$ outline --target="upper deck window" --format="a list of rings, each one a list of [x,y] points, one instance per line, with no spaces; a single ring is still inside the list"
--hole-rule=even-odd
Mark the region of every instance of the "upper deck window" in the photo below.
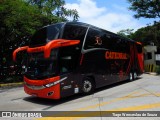
[[[81,42],[81,44],[84,39],[87,29],[87,27],[76,25],[78,24],[74,25],[71,24],[72,25],[70,25],[70,24],[65,26],[63,34],[62,39],[77,40],[80,40]]]
[[[137,49],[138,53],[142,53],[142,45],[137,44]]]
[[[129,49],[129,45],[126,44],[128,44],[127,40],[123,39],[122,38],[117,36],[117,35],[104,30],[92,27],[91,27],[88,32],[85,43],[84,48],[85,49],[89,49],[100,48],[107,49],[113,51],[125,52],[127,51],[128,53]]]
[[[52,26],[45,27],[39,30],[33,35],[31,39],[30,44],[31,47],[34,46],[32,47],[37,46],[44,45],[52,40],[57,39],[58,39],[59,35],[61,31],[61,29],[63,25],[63,23],[57,23],[59,24],[50,25]]]

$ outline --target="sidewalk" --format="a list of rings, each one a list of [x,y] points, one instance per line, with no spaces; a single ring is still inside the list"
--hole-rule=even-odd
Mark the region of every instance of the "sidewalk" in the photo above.
[[[15,87],[22,86],[23,86],[23,83],[25,82],[19,82],[15,83],[6,83],[0,84],[0,88]]]
[[[144,74],[156,75],[159,75],[155,72],[145,72]]]

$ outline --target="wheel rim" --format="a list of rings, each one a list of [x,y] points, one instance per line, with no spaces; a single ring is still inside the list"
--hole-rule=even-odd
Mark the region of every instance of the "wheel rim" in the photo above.
[[[92,88],[92,83],[90,81],[86,80],[85,79],[83,86],[83,91],[86,93],[90,92]]]
[[[131,72],[130,75],[130,80],[133,80],[133,77]]]
[[[135,71],[134,76],[135,80],[137,77],[137,73]]]

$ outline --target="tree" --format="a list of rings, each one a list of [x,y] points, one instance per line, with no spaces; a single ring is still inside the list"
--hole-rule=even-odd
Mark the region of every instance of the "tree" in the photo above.
[[[131,10],[136,12],[137,13],[133,16],[136,18],[144,17],[145,18],[159,18],[160,16],[160,0],[128,0],[131,5],[129,8]]]
[[[1,15],[0,22],[0,37],[1,39],[0,44],[2,47],[0,48],[4,48],[1,50],[4,51],[11,47],[14,47],[21,44],[21,43],[26,42],[31,35],[35,32],[35,30],[43,25],[42,20],[44,20],[46,17],[39,12],[38,8],[34,6],[34,7],[29,5],[25,2],[21,0],[16,0],[12,1],[8,0],[3,0],[1,1],[0,2],[0,17]],[[11,45],[13,46],[10,46]]]
[[[50,19],[52,23],[54,20],[63,21],[67,21],[67,17],[70,16],[68,17],[73,17],[73,20],[76,21],[77,21],[79,16],[78,17],[78,12],[74,9],[67,9],[64,7],[65,3],[65,1],[63,0],[28,0],[28,3],[32,5],[37,5],[42,14],[44,14],[48,16]]]
[[[35,31],[43,26],[45,26],[52,23],[52,24],[58,22],[63,21],[67,21],[68,16],[73,18],[73,20],[78,20],[78,14],[76,10],[69,10],[63,7],[65,3],[64,1],[60,0],[31,0],[36,2],[29,2],[29,0],[0,0],[0,47],[0,67],[2,62],[1,59],[5,56],[7,59],[8,63],[10,63],[12,58],[12,54],[13,50],[20,46],[24,46],[24,45],[28,44],[30,38]]]
[[[130,38],[133,33],[133,30],[135,29],[125,29],[123,30],[119,30],[121,31],[117,32],[117,34],[122,36],[125,37]]]
[[[58,22],[63,21],[67,21],[67,17],[69,16],[73,17],[74,20],[78,20],[78,14],[76,10],[69,10],[63,7],[65,3],[64,1],[60,0],[0,0],[0,17],[1,15],[0,22],[0,38],[1,53],[9,49],[7,48],[12,48],[12,49],[16,48],[27,43],[30,37],[35,31],[41,27],[49,24]],[[62,14],[60,14],[60,13],[62,9]]]
[[[155,22],[154,25],[150,26],[149,24],[149,26],[138,29],[136,32],[131,35],[131,39],[142,42],[144,44],[142,45],[147,45],[151,43],[151,42],[155,44],[156,46],[160,47],[160,22]]]

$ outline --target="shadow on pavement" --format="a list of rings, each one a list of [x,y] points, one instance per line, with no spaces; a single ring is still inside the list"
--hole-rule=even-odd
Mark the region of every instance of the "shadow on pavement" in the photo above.
[[[87,95],[83,95],[82,93],[78,94],[77,94],[67,97],[57,100],[50,99],[40,98],[32,96],[26,97],[22,99],[25,101],[31,102],[37,104],[51,106],[43,110],[46,110],[55,106],[69,102],[72,102],[70,101],[85,97]],[[113,84],[103,87],[96,89],[94,93],[92,94],[106,90],[110,88],[111,88],[122,85],[129,83],[131,81],[125,80],[127,81],[123,81]],[[137,79],[133,81],[133,82],[137,80],[141,79],[141,77],[138,77]]]

